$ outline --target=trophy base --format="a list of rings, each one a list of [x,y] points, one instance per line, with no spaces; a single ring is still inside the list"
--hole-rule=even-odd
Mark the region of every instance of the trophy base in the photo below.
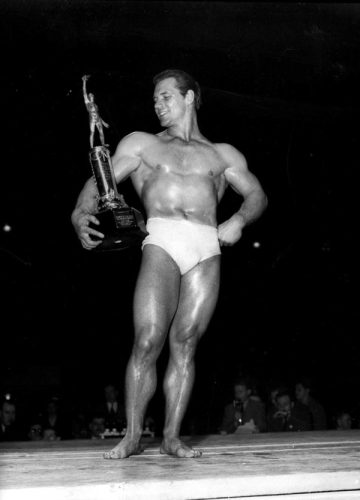
[[[119,207],[104,210],[95,214],[101,225],[90,224],[91,227],[101,232],[105,235],[101,242],[93,251],[106,251],[123,250],[140,244],[147,234],[141,213],[129,207]],[[144,226],[144,230],[139,227],[139,223]]]

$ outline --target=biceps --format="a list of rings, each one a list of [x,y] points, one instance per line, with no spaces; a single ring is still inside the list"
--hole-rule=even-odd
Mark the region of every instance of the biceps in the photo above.
[[[259,190],[260,186],[259,182],[254,174],[253,174],[248,170],[234,170],[230,169],[226,174],[226,178],[231,187],[233,188],[236,193],[245,196],[249,194],[254,191]]]
[[[130,156],[122,156],[118,157],[114,157],[112,161],[113,165],[114,174],[117,182],[121,182],[130,176],[130,174],[134,172],[139,166],[141,162],[141,158]]]

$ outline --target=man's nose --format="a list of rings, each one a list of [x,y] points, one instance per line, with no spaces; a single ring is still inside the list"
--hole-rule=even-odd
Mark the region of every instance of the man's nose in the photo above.
[[[156,111],[161,111],[164,107],[163,103],[160,102],[156,102],[154,106]]]

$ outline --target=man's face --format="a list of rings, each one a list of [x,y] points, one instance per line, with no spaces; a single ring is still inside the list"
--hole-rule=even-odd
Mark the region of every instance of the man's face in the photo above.
[[[284,395],[277,398],[278,408],[280,411],[289,412],[290,412],[291,408],[291,401],[289,396],[288,395]]]
[[[351,429],[352,425],[351,417],[348,413],[344,413],[338,418],[337,423],[339,428],[343,430],[347,430]]]
[[[307,398],[309,394],[309,389],[305,388],[302,384],[298,383],[297,385],[296,383],[295,391],[296,397],[298,401],[302,402],[306,401]]]
[[[243,402],[244,403],[249,398],[250,394],[251,391],[244,385],[236,385],[234,388],[234,398]]]
[[[89,426],[93,437],[100,437],[100,436],[105,430],[105,419],[101,417],[94,417]]]
[[[35,424],[33,425],[32,425],[28,436],[30,440],[35,441],[42,440],[43,438],[42,434],[43,432],[42,426],[39,424]]]
[[[3,405],[1,415],[1,419],[4,425],[8,426],[14,423],[15,421],[16,416],[16,412],[15,405],[5,402]]]
[[[154,108],[162,126],[167,127],[183,116],[186,110],[186,103],[184,98],[177,87],[177,83],[174,77],[168,78],[161,81],[155,86],[154,93]]]
[[[116,388],[114,386],[110,385],[107,385],[104,390],[105,394],[105,398],[107,402],[114,402],[116,401],[118,396],[118,392]]]

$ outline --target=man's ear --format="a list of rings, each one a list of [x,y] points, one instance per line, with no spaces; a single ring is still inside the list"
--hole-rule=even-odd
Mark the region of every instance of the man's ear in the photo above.
[[[193,90],[189,89],[186,94],[185,97],[185,101],[186,99],[187,104],[191,104],[193,103],[195,99],[195,95]]]

